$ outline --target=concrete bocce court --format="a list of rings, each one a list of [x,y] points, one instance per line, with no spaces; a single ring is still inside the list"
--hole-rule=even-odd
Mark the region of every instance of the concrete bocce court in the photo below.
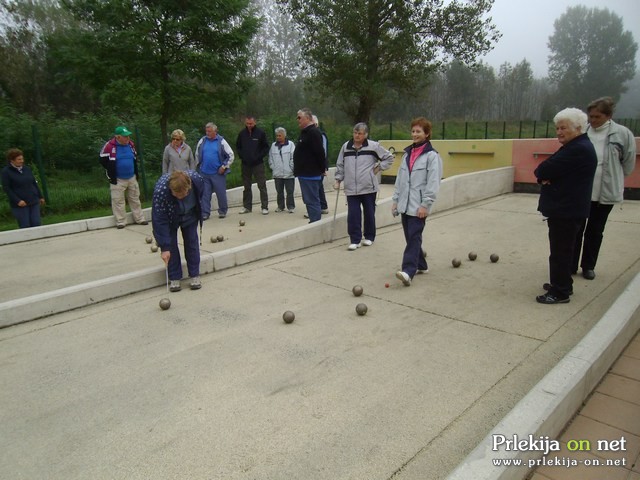
[[[335,233],[331,230],[336,194],[327,188],[331,214],[314,224],[306,224],[300,199],[296,214],[237,215],[239,201],[224,221],[214,218],[205,223],[202,248],[203,289],[167,294],[163,267],[144,240],[152,229],[135,225],[118,232],[107,219],[30,230],[23,242],[14,231],[0,236],[3,271],[7,279],[0,303],[0,384],[0,479],[445,479],[526,478],[527,468],[493,467],[492,457],[538,458],[543,452],[491,450],[491,434],[555,439],[640,326],[637,304],[640,298],[640,202],[629,201],[613,209],[594,282],[576,276],[570,304],[547,306],[534,302],[548,276],[547,225],[536,211],[537,195],[512,193],[513,167],[445,178],[435,212],[424,229],[430,272],[416,277],[409,289],[394,278],[404,246],[402,227],[390,214],[391,185],[383,185],[378,206],[378,235],[373,246],[347,252],[345,198],[339,195]],[[281,319],[285,309],[295,312],[295,321],[287,326]],[[368,306],[368,314],[358,317],[354,307],[361,302]],[[172,308],[162,312],[157,303],[168,296]],[[356,283],[365,289],[358,299],[350,292]],[[225,242],[211,244],[209,236],[223,234]],[[454,256],[463,260],[460,269],[450,266]],[[466,259],[471,250],[479,253],[476,262]],[[489,262],[491,252],[501,255],[498,263]]]

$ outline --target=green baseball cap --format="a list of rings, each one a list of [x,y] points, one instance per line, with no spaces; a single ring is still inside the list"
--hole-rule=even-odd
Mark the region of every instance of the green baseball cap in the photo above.
[[[124,136],[128,136],[132,135],[132,131],[131,133],[125,126],[117,126],[114,133],[116,135]]]

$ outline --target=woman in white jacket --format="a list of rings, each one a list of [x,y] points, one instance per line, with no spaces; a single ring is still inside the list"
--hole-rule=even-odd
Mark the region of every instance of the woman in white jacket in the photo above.
[[[573,271],[577,273],[579,264],[582,271],[582,276],[589,281],[595,279],[595,268],[603,238],[603,234],[608,217],[614,205],[623,202],[624,178],[633,172],[636,164],[636,144],[632,131],[612,120],[615,104],[609,96],[592,101],[587,108],[589,123],[587,133],[596,150],[598,161],[592,192],[590,213],[578,233],[574,249]]]
[[[396,277],[406,286],[410,286],[415,273],[425,273],[428,269],[426,260],[422,254],[422,235],[427,217],[430,213],[438,192],[442,175],[442,160],[438,152],[433,149],[430,140],[433,125],[425,117],[418,117],[411,121],[411,133],[413,144],[406,148],[401,164],[398,170],[392,200],[392,212],[394,216],[400,214],[406,243],[402,261],[402,269],[396,273]]]
[[[277,194],[277,207],[276,212],[281,212],[285,211],[285,189],[286,191],[286,208],[289,213],[294,213],[295,207],[294,195],[295,181],[293,170],[293,156],[295,149],[295,145],[287,139],[287,133],[284,128],[279,127],[275,129],[276,140],[272,145],[269,152],[269,164],[272,171],[272,176]]]

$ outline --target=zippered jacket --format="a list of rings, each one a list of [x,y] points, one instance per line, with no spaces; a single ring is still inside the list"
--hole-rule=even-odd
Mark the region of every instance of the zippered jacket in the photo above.
[[[341,147],[336,164],[335,180],[342,182],[345,195],[350,196],[374,193],[378,191],[378,180],[374,170],[377,166],[382,170],[387,170],[392,165],[394,158],[393,154],[386,150],[376,141],[365,139],[361,148],[356,150],[353,145],[353,140],[348,141]]]
[[[636,143],[632,132],[627,128],[611,120],[602,160],[602,170],[600,196],[598,202],[604,204],[613,204],[623,202],[624,186],[624,178],[632,173],[635,168],[636,162]],[[587,136],[591,130],[589,127]]]
[[[410,172],[409,168],[410,156],[412,146],[407,147],[396,177],[395,187],[392,199],[397,205],[397,209],[399,213],[417,217],[419,206],[425,207],[429,214],[439,191],[442,174],[442,160],[437,151],[433,149],[430,143],[416,160]]]

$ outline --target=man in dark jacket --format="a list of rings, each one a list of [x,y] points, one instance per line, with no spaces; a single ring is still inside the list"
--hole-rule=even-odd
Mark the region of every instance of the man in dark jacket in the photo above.
[[[267,156],[270,148],[264,131],[256,126],[256,119],[252,116],[247,116],[245,122],[245,127],[238,135],[236,143],[237,152],[241,160],[241,165],[243,184],[243,209],[238,213],[243,214],[252,212],[252,179],[254,176],[260,192],[261,208],[262,215],[268,214],[268,198],[264,162],[264,157]]]
[[[298,179],[309,219],[309,223],[319,221],[321,217],[320,189],[325,169],[326,161],[321,132],[314,124],[312,112],[305,108],[298,111],[297,118],[301,132],[294,153],[294,174]]]
[[[200,259],[198,232],[198,224],[202,225],[204,218],[209,216],[209,212],[202,207],[206,204],[204,197],[204,183],[202,178],[196,171],[176,171],[162,175],[155,185],[152,206],[152,217],[153,233],[161,252],[161,257],[167,265],[171,292],[181,291],[182,267],[177,237],[177,229],[181,229],[188,273],[191,278],[190,289],[195,290],[201,288],[199,273]]]
[[[550,281],[542,286],[548,292],[536,297],[536,302],[544,304],[569,303],[569,296],[573,293],[572,266],[573,253],[577,234],[585,218],[589,216],[592,188],[597,162],[596,151],[585,132],[588,117],[580,109],[568,108],[558,113],[554,118],[558,140],[562,145],[558,151],[538,166],[534,172],[541,186],[541,190],[538,209],[547,219],[550,248],[549,265]]]

